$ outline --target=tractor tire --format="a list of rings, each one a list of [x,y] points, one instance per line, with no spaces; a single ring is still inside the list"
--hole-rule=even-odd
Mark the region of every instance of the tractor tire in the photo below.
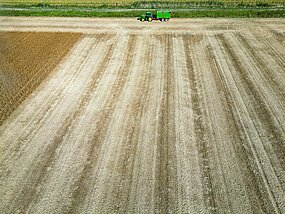
[[[149,18],[148,21],[151,22],[152,22],[152,18]]]
[[[141,22],[144,22],[146,20],[142,19],[141,18]]]

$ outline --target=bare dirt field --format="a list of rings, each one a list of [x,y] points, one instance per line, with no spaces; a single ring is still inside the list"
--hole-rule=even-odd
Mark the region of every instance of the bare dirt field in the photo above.
[[[67,53],[77,39],[79,38],[80,34],[70,33],[43,33],[21,32],[0,32],[0,62],[1,66],[0,75],[0,126],[6,118],[16,109],[25,98],[39,86],[43,79],[45,79],[57,65],[65,54]]]
[[[7,60],[12,63],[1,67],[0,81],[7,80],[5,88],[1,88],[1,105],[8,105],[13,112],[0,127],[0,213],[170,213],[285,213],[285,19],[184,19],[172,20],[168,23],[143,23],[130,19],[105,19],[0,17],[0,62]],[[4,97],[2,91],[8,94],[16,93],[36,75],[41,75],[36,86],[27,86],[28,92],[19,106]],[[28,63],[18,64],[25,56],[24,46],[28,55],[34,55]],[[12,84],[19,74],[26,80],[18,86]],[[30,64],[40,63],[37,69]],[[6,44],[8,53],[2,51]],[[2,38],[12,38],[4,42]]]

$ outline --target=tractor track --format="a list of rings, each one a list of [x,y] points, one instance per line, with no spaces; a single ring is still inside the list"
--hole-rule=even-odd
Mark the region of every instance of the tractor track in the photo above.
[[[40,119],[35,123],[35,121],[31,120],[30,119],[30,123],[27,123],[26,128],[31,128],[31,130],[27,133],[25,128],[23,128],[19,131],[15,132],[17,133],[12,136],[16,139],[17,139],[17,143],[9,146],[14,146],[8,150],[7,149],[7,156],[1,156],[3,157],[1,161],[3,161],[2,164],[5,165],[4,163],[9,161],[11,159],[13,160],[15,157],[15,159],[19,158],[16,156],[14,157],[14,155],[20,155],[20,153],[17,154],[18,151],[24,149],[28,142],[26,142],[38,129],[37,127],[42,124],[41,121],[45,119],[46,114],[51,108],[53,104],[57,99],[58,95],[57,95],[53,93],[49,95],[51,99],[50,99],[44,100],[47,102],[43,103],[43,107],[38,110],[41,110],[33,114],[33,118],[29,118],[29,119],[38,118]],[[5,138],[0,139],[4,141],[2,142],[9,141],[10,135],[9,135]],[[32,123],[38,126],[31,127]],[[11,153],[8,152],[10,151],[14,151],[13,152],[11,157]],[[7,148],[3,148],[4,152]],[[62,86],[64,85],[62,82]],[[55,100],[51,102],[51,100]]]
[[[247,76],[245,72],[244,68],[241,67],[241,63],[237,58],[234,51],[231,48],[229,44],[226,40],[223,35],[219,35],[218,38],[221,43],[225,49],[227,53],[234,65],[234,66],[238,72],[237,73],[239,74],[239,78],[241,78],[242,82],[247,94],[252,98],[251,102],[253,102],[253,107],[258,117],[261,121],[261,123],[266,126],[265,130],[266,129],[274,133],[275,132],[277,127],[275,125],[268,110],[263,103],[264,102],[260,95],[258,90],[255,87],[251,81]],[[275,196],[269,188],[270,185],[267,177],[264,177],[264,180],[267,182],[270,198],[271,203],[274,208],[270,209],[279,213],[280,211],[278,204],[276,200]],[[281,135],[277,134],[275,135],[277,138]],[[259,131],[260,138],[262,139],[261,134]],[[256,128],[257,131],[261,128]],[[273,171],[275,171],[274,167],[273,169],[272,167]]]
[[[265,211],[265,213],[272,212],[272,208],[269,203],[269,205],[268,206],[268,201],[272,201],[272,195],[267,195],[267,191],[269,190],[268,181],[268,180],[263,169],[262,169],[260,157],[259,159],[258,155],[258,151],[256,147],[253,143],[254,138],[251,137],[250,129],[248,128],[247,121],[244,120],[240,112],[239,111],[235,111],[236,114],[239,121],[240,121],[241,127],[239,130],[244,133],[245,139],[246,140],[248,140],[249,145],[244,144],[243,146],[250,155],[249,157],[255,161],[251,161],[252,163],[257,165],[257,169],[258,169],[262,170],[258,173],[256,173],[256,168],[252,169],[257,179],[257,184],[261,184],[260,185],[258,189],[261,193],[259,194],[262,194],[259,199],[260,199],[259,203],[263,203],[262,207]],[[227,81],[230,81],[229,77],[224,73],[220,73],[221,79],[228,80],[223,82],[226,84],[229,89],[229,93],[233,95],[233,91],[231,88],[229,84],[233,84],[237,84],[236,80],[232,79],[234,81],[231,83],[231,82],[227,84]],[[232,95],[233,99],[233,104],[236,108],[237,110],[241,106],[245,108],[246,108],[245,103],[246,103],[243,99],[241,104],[240,102],[239,104],[238,96]],[[219,60],[222,59],[217,54],[215,66],[220,68],[221,72],[224,67]],[[258,130],[254,124],[253,124],[256,131]],[[246,109],[246,113],[249,114],[248,109]],[[264,187],[264,183],[266,184]],[[233,76],[230,77],[233,78]],[[240,93],[239,96],[241,96]]]
[[[258,54],[246,39],[245,35],[237,34],[237,36],[242,45],[243,45],[253,58],[254,63],[258,66],[258,71],[263,71],[261,72],[260,73],[260,77],[261,75],[264,81],[264,82],[268,82],[268,83],[273,90],[271,91],[274,91],[276,100],[280,102],[282,102],[285,98],[285,92],[283,86],[271,75],[272,71],[270,69],[268,65],[260,55],[258,55]],[[281,106],[285,104],[280,104]]]
[[[114,49],[113,44],[108,44],[106,53],[103,55],[102,60],[99,64],[98,68],[96,68],[96,72],[92,75],[91,80],[87,85],[85,92],[83,92],[84,96],[81,96],[78,102],[77,107],[78,110],[71,112],[64,120],[61,126],[55,134],[54,139],[53,139],[50,147],[46,149],[45,153],[43,156],[47,157],[44,166],[43,170],[38,171],[42,171],[40,176],[37,182],[34,186],[33,192],[30,192],[31,190],[24,192],[30,197],[35,195],[35,201],[37,200],[36,189],[41,182],[44,182],[44,178],[45,178],[48,171],[46,170],[52,168],[52,165],[56,158],[56,152],[63,141],[64,138],[74,123],[80,115],[85,106],[91,98],[91,94],[95,91],[97,87],[96,83],[100,80],[102,76],[109,58],[111,56]],[[109,38],[110,40],[111,35],[102,35],[98,40],[94,40],[97,45],[103,42],[104,38]],[[27,199],[27,203],[32,203],[32,200],[28,197],[23,197]],[[25,207],[28,208],[28,206]]]
[[[280,42],[279,41],[277,45],[276,43],[276,39],[274,36],[273,37],[269,31],[269,37],[264,36],[265,33],[264,32],[268,33],[268,30],[266,29],[261,29],[263,30],[256,28],[258,29],[253,30],[253,32],[252,32],[255,39],[261,42],[266,47],[267,47],[268,54],[276,61],[281,68],[284,68],[285,66],[284,60],[283,59],[281,55],[280,57],[280,53],[282,53],[282,48],[281,50],[280,43],[282,47],[282,43]],[[269,41],[270,38],[270,43]]]
[[[172,41],[173,35],[170,34],[166,35],[161,35],[157,37],[163,43],[165,47],[164,58],[165,56],[164,67],[164,74],[163,91],[160,110],[159,114],[158,125],[157,153],[156,168],[156,178],[157,180],[155,185],[156,193],[156,197],[155,208],[156,212],[163,213],[175,213],[177,209],[176,204],[177,197],[176,186],[176,173],[175,137],[174,132],[175,128],[174,119],[173,99],[174,87],[173,73],[171,71],[171,63],[172,59],[171,55],[173,50],[173,43]]]
[[[280,102],[285,100],[284,94],[284,90],[273,80],[269,73],[269,69],[266,69],[266,64],[262,61],[256,55],[252,50],[243,37],[242,42],[242,43],[247,48],[245,49],[250,50],[251,56],[255,57],[253,59],[255,63],[259,66],[257,70],[258,72],[262,71],[266,72],[264,77],[260,75],[264,81],[267,86],[266,89],[271,89],[271,96],[272,98],[273,96],[278,104],[279,105],[274,105],[274,107],[279,107],[283,111],[285,110],[284,108],[284,104]],[[275,128],[273,127],[274,131],[279,129],[280,133],[278,133],[274,132],[274,136],[278,136],[277,137],[276,141],[271,139],[272,143],[272,146],[274,150],[276,155],[278,156],[280,160],[280,164],[284,171],[284,162],[285,150],[284,145],[282,142],[283,137],[284,139],[284,134],[281,134],[282,132],[284,133],[284,124],[282,120],[282,116],[273,113],[277,111],[273,111],[271,106],[271,111],[278,122],[278,123]],[[283,181],[282,177],[281,179],[281,183]],[[269,84],[266,84],[268,80]]]
[[[284,19],[261,20],[195,19],[174,19],[167,23],[141,23],[128,19],[111,19],[47,18],[0,18],[1,23],[0,42],[0,61],[2,65],[0,72],[0,124],[0,212],[4,214],[13,213],[209,213],[285,213],[285,129],[284,50],[283,31],[285,24]]]
[[[56,90],[48,96],[44,103],[42,103],[43,108],[40,108],[38,112],[34,113],[29,123],[25,124],[27,125],[25,126],[31,130],[22,129],[21,132],[17,132],[17,135],[13,137],[17,137],[19,145],[15,148],[16,147],[12,148],[16,155],[18,150],[23,150],[25,145],[27,145],[27,143],[23,144],[21,141],[31,138],[44,124],[41,122],[43,121],[49,116],[49,112],[59,104],[58,101],[58,97],[60,97],[63,92],[63,91],[68,89],[68,85],[71,85],[73,80],[77,77],[79,73],[80,67],[84,64],[84,60],[83,60],[76,70],[79,71],[75,73],[74,73],[72,77],[66,85],[66,82],[62,82],[59,86],[58,84],[58,90]],[[8,160],[13,157],[13,156],[9,158],[4,156],[3,160]],[[82,59],[85,59],[88,56],[84,55],[83,55]],[[7,139],[1,139],[4,141],[8,140],[10,138],[5,138]],[[90,49],[85,53],[87,53],[92,49]],[[95,40],[94,42],[93,46],[95,44]],[[32,126],[34,124],[37,126]]]
[[[267,200],[264,196],[262,192],[263,187],[260,184],[262,183],[262,179],[255,173],[255,169],[258,168],[255,161],[253,160],[254,154],[252,150],[247,148],[251,146],[246,146],[247,142],[247,136],[246,132],[243,127],[241,119],[237,113],[237,107],[232,96],[228,85],[225,78],[223,76],[221,69],[218,65],[218,63],[212,47],[209,46],[207,47],[208,51],[210,64],[213,71],[214,78],[217,86],[222,98],[224,98],[223,106],[224,106],[227,119],[230,126],[235,139],[234,148],[236,152],[238,159],[240,167],[244,169],[243,176],[248,189],[247,193],[248,193],[251,203],[251,208],[253,213],[257,213],[261,212],[265,213],[268,211],[263,207],[266,207]]]
[[[193,61],[193,53],[191,48],[194,44],[203,38],[196,37],[198,38],[185,36],[183,38],[184,46],[184,50],[186,57],[186,59],[188,74],[189,83],[191,88],[191,101],[194,114],[194,126],[196,141],[198,145],[199,151],[198,150],[199,155],[200,165],[202,173],[203,185],[204,183],[203,191],[205,203],[209,207],[215,208],[216,206],[215,198],[212,191],[208,191],[213,189],[212,184],[211,173],[209,167],[209,156],[207,146],[207,142],[205,136],[205,128],[203,120],[202,108],[201,102],[198,91],[199,85],[196,73],[194,69],[192,59]]]
[[[46,148],[42,155],[45,159],[37,161],[41,163],[40,167],[35,167],[36,172],[33,175],[34,188],[30,188],[28,183],[26,187],[21,187],[27,189],[22,191],[25,195],[20,197],[27,201],[27,202],[21,204],[28,204],[31,196],[35,194],[36,189],[38,185],[43,179],[46,173],[46,169],[50,167],[52,163],[55,158],[55,153],[62,140],[60,133],[64,133],[69,127],[69,123],[73,120],[78,116],[79,111],[74,111],[68,116],[64,119],[64,123],[62,123],[62,127],[59,127],[58,131],[55,134],[54,139],[52,139],[50,143]],[[25,136],[25,139],[31,138],[30,137],[39,130],[45,125],[42,121],[44,117],[40,117],[43,115],[46,116],[42,112],[40,115],[39,113],[40,119],[35,123],[39,125],[33,131],[33,133],[31,133],[27,136]],[[89,49],[88,48],[86,53],[90,56],[88,57],[84,56],[83,59],[87,60],[91,55],[91,50],[95,48],[100,44],[100,38],[96,39],[93,39]],[[83,65],[84,61],[82,61],[78,68],[78,72],[70,80],[70,84],[78,77],[80,69]],[[82,97],[79,103],[79,107],[80,106],[87,101],[87,97]],[[59,97],[64,91],[69,89],[66,87],[56,96]],[[57,102],[51,110],[57,107],[61,103]],[[97,81],[93,79],[89,88],[94,86],[94,81]],[[95,78],[101,76],[100,71],[98,71],[99,75],[95,74]],[[29,207],[25,205],[25,210]],[[39,174],[39,177],[34,175]],[[109,37],[107,34],[105,37]],[[54,100],[58,102],[58,99]],[[26,148],[21,148],[22,150]],[[16,150],[15,152],[17,152],[17,148]]]
[[[89,151],[87,155],[87,163],[84,167],[82,171],[81,176],[78,180],[76,186],[80,187],[74,192],[74,199],[71,210],[73,212],[75,211],[79,204],[83,202],[85,198],[87,193],[86,184],[88,184],[88,178],[91,176],[92,170],[97,161],[98,155],[94,155],[100,150],[100,144],[97,144],[106,136],[107,128],[110,122],[112,114],[115,108],[115,106],[120,95],[126,82],[126,77],[128,74],[132,61],[132,56],[136,42],[136,36],[132,35],[128,44],[126,54],[127,52],[126,58],[124,64],[120,68],[117,78],[111,89],[111,94],[105,105],[106,110],[99,117],[98,124],[96,125],[97,129],[94,133],[90,142],[90,146]]]
[[[124,213],[128,211],[128,208],[130,197],[134,167],[134,164],[138,148],[138,133],[141,127],[140,123],[143,113],[144,108],[146,104],[144,102],[149,94],[149,81],[151,68],[150,67],[151,56],[153,53],[153,48],[142,48],[144,55],[142,58],[142,62],[146,67],[140,71],[145,74],[142,74],[139,81],[138,86],[134,93],[134,99],[130,103],[129,108],[129,116],[126,122],[126,127],[130,127],[123,133],[125,137],[121,147],[120,153],[125,154],[125,156],[120,156],[118,162],[118,166],[120,175],[120,179],[118,179],[118,183],[114,185],[121,187],[117,189],[113,192],[114,198],[118,201],[115,205],[115,209],[119,212]],[[145,42],[144,40],[144,47],[153,47],[149,41]]]
[[[277,103],[273,105],[273,104],[265,101],[271,99],[271,97],[274,97],[274,93],[273,93],[267,97],[265,91],[258,87],[256,79],[252,78],[245,72],[241,72],[243,75],[242,79],[247,80],[247,84],[250,91],[253,95],[257,101],[255,106],[257,106],[256,111],[261,119],[261,123],[265,124],[267,127],[264,129],[269,132],[264,135],[268,137],[271,135],[270,139],[272,147],[274,148],[276,154],[280,160],[280,163],[284,170],[285,153],[283,141],[284,137],[284,129],[282,119],[281,120],[282,115],[280,116],[276,115],[275,112],[279,112],[273,108],[284,110],[283,105],[280,104],[279,100],[282,100],[282,98],[276,98],[273,100]],[[271,87],[267,84],[266,90],[271,89]],[[239,70],[245,71],[245,68],[239,67]],[[282,176],[279,175],[280,181],[281,182],[283,181]],[[255,76],[256,77],[260,76],[258,72]],[[278,108],[279,104],[282,107]],[[266,81],[265,83],[261,85],[266,85]],[[239,59],[237,56],[235,59]],[[262,69],[258,69],[259,72]]]

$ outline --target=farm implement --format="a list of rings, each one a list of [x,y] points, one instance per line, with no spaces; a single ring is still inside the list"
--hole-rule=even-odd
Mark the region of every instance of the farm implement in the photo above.
[[[143,22],[145,21],[152,22],[154,20],[165,21],[169,21],[170,17],[171,17],[171,13],[168,11],[156,11],[156,14],[152,14],[152,12],[146,12],[146,14],[144,15],[142,15],[136,19],[139,20]]]

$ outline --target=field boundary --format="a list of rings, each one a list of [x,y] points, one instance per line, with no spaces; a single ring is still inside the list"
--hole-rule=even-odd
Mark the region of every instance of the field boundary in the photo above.
[[[48,4],[44,3],[34,4],[16,4],[12,3],[8,4],[0,4],[0,16],[33,16],[68,17],[137,17],[146,12],[147,11],[154,11],[158,9],[167,9],[171,11],[173,18],[182,18],[209,17],[213,18],[224,17],[235,17],[239,18],[243,17],[247,18],[251,17],[272,18],[276,18],[285,17],[285,3],[280,2],[276,3],[257,3],[259,2],[251,3],[237,3],[210,2],[212,1],[204,2],[145,2],[138,1],[130,3],[105,3],[79,4],[78,5],[72,4]]]

